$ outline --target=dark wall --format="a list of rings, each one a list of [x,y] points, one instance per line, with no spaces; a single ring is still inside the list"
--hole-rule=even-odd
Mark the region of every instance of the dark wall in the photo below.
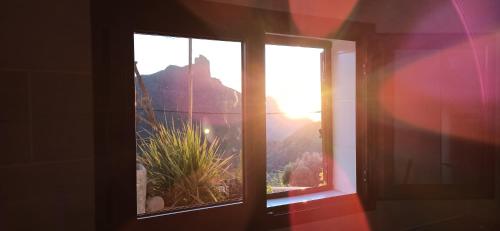
[[[83,0],[76,1],[66,0],[49,0],[47,1],[1,1],[0,6],[0,106],[0,178],[2,182],[0,189],[0,230],[94,230],[93,149],[93,130],[90,31],[89,1]]]
[[[367,0],[323,0],[309,1],[303,5],[299,5],[304,1],[296,0],[277,0],[273,1],[259,0],[204,0],[209,1],[247,6],[279,11],[289,11],[289,12],[335,18],[348,18],[352,20],[376,24],[377,32],[383,33],[463,33],[463,26],[458,17],[455,3],[461,8],[469,25],[470,29],[474,32],[488,32],[497,31],[500,15],[497,13],[500,8],[500,4],[495,0],[465,1],[461,0],[449,1],[438,1],[432,0],[410,1],[388,0],[371,1]],[[348,6],[353,6],[349,12],[342,12],[346,9],[340,10],[339,9]]]

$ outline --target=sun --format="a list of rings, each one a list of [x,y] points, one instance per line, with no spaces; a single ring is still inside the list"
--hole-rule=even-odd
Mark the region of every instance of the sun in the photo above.
[[[266,45],[266,96],[274,99],[278,105],[280,111],[288,117],[294,119],[309,119],[313,121],[321,121],[321,53],[324,49],[303,47],[275,45]]]

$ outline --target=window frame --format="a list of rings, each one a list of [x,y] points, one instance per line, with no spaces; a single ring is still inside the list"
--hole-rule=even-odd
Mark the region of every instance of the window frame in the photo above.
[[[374,187],[370,166],[375,155],[367,155],[368,140],[367,91],[367,77],[371,72],[369,61],[370,40],[376,28],[370,24],[301,15],[306,19],[316,22],[343,26],[326,35],[304,34],[295,27],[290,13],[273,11],[205,1],[109,0],[91,0],[92,64],[94,107],[94,151],[96,230],[163,230],[167,227],[173,227],[177,230],[192,230],[199,227],[222,230],[262,230],[290,225],[289,217],[290,213],[307,215],[299,222],[308,222],[373,209],[375,204],[372,196]],[[243,72],[244,121],[243,136],[247,139],[244,145],[245,159],[243,173],[245,178],[244,187],[245,202],[236,205],[215,207],[211,209],[195,209],[168,215],[158,215],[143,219],[137,219],[136,201],[135,120],[133,68],[133,32],[140,33],[211,39],[244,41]],[[265,129],[264,49],[266,32],[356,41],[356,112],[356,141],[356,161],[357,167],[356,194],[313,201],[319,207],[303,205],[305,209],[298,211],[290,210],[285,214],[269,214],[266,205],[266,141],[262,139]],[[361,206],[347,211],[345,207],[360,202]],[[288,206],[273,209],[287,208]]]
[[[331,56],[332,58],[332,42],[327,40],[309,37],[298,37],[289,35],[273,34],[267,33],[265,36],[265,45],[279,45],[295,47],[320,48],[324,49],[320,62],[322,62],[321,67],[322,67],[320,80],[321,82],[321,124],[322,153],[324,170],[326,177],[325,181],[327,184],[321,186],[299,190],[294,190],[267,194],[267,199],[272,199],[297,196],[304,195],[332,190],[334,187],[333,176],[334,172],[333,163],[334,154],[333,149],[333,104],[332,89],[334,89],[333,82]]]
[[[155,33],[155,34],[150,33],[146,33],[134,31],[133,34],[160,36],[176,38],[193,39],[200,39],[213,41],[232,42],[240,42],[241,68],[241,74],[240,78],[241,84],[241,92],[240,92],[242,100],[241,111],[241,125],[242,129],[241,131],[242,135],[241,146],[241,156],[240,156],[242,164],[245,162],[245,142],[247,141],[243,136],[246,128],[243,126],[246,113],[244,113],[245,106],[244,87],[244,77],[245,65],[243,57],[244,57],[245,44],[243,40],[238,40],[234,38],[229,39],[217,38],[217,39],[205,37],[190,37]],[[188,208],[177,208],[166,211],[162,210],[154,212],[149,213],[137,214],[137,219],[140,220],[146,219],[158,216],[166,216],[174,214],[200,210],[208,210],[213,208],[217,208],[226,206],[230,206],[242,204],[245,199],[245,184],[246,183],[242,182],[242,196],[241,200],[236,201],[236,200],[225,201],[218,203],[213,203],[203,204],[191,206]],[[187,65],[194,65],[194,60],[191,60]],[[244,177],[244,169],[242,166],[242,177]],[[190,53],[187,57],[195,58]],[[192,89],[187,89],[192,91]],[[137,106],[136,109],[137,114]],[[135,56],[134,59],[135,62]]]
[[[243,165],[242,172],[242,201],[197,206],[193,208],[168,211],[160,211],[153,213],[140,215],[136,215],[136,219],[133,223],[137,230],[145,229],[150,230],[162,230],[170,224],[177,224],[176,228],[180,230],[193,230],[194,228],[202,226],[208,229],[215,229],[220,226],[213,221],[227,222],[226,230],[237,230],[244,226],[247,220],[253,219],[253,214],[247,211],[251,211],[251,201],[255,201],[250,196],[250,188],[256,183],[252,181],[250,175],[247,176],[247,170],[256,164],[250,162],[250,156],[246,154],[251,152],[251,148],[252,137],[249,124],[245,122],[246,118],[251,117],[251,110],[248,102],[252,98],[247,96],[249,91],[246,86],[248,69],[246,61],[249,57],[247,45],[249,38],[245,36],[240,36],[231,34],[214,36],[206,34],[182,33],[169,32],[168,30],[151,32],[138,29],[134,29],[133,34],[137,33],[151,35],[167,36],[198,39],[204,39],[218,41],[226,41],[241,42],[241,47],[242,73],[241,77],[242,117],[242,152],[241,156]],[[241,217],[236,217],[228,221],[220,214],[242,214]],[[197,221],[201,224],[189,223],[190,217],[198,217]],[[184,224],[179,224],[180,220]]]

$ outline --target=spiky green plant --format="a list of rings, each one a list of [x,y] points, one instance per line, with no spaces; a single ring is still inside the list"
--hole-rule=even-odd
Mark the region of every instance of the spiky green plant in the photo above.
[[[154,132],[147,138],[138,138],[138,145],[139,151],[138,162],[144,165],[147,170],[148,184],[148,194],[151,196],[163,196],[166,206],[173,208],[177,206],[190,206],[208,203],[218,202],[225,199],[227,195],[222,189],[232,156],[225,158],[219,148],[220,144],[217,138],[209,142],[202,136],[201,127],[185,123],[179,128],[167,128],[165,125],[159,124]]]

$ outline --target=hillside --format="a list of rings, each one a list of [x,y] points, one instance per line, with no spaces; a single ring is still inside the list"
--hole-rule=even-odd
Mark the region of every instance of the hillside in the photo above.
[[[209,60],[203,56],[198,56],[192,65],[193,81],[193,121],[210,130],[208,137],[217,137],[221,139],[222,149],[226,155],[232,155],[239,156],[242,140],[241,114],[242,106],[242,97],[240,92],[225,86],[215,77],[211,76]],[[268,141],[268,164],[271,170],[281,168],[289,162],[294,160],[304,151],[318,151],[316,147],[321,148],[321,144],[317,145],[318,140],[316,139],[320,123],[314,123],[306,119],[291,119],[280,113],[278,105],[272,98],[266,98],[266,105],[268,113],[266,121],[267,127],[266,137]],[[187,119],[188,105],[188,66],[181,67],[170,65],[163,70],[153,74],[143,76],[144,84],[150,95],[157,118],[161,121],[165,121],[171,126],[172,121],[176,124]],[[137,127],[138,132],[150,129],[144,124],[138,122]],[[137,94],[142,94],[139,87],[135,87]],[[137,114],[143,113],[141,108],[137,108]]]

